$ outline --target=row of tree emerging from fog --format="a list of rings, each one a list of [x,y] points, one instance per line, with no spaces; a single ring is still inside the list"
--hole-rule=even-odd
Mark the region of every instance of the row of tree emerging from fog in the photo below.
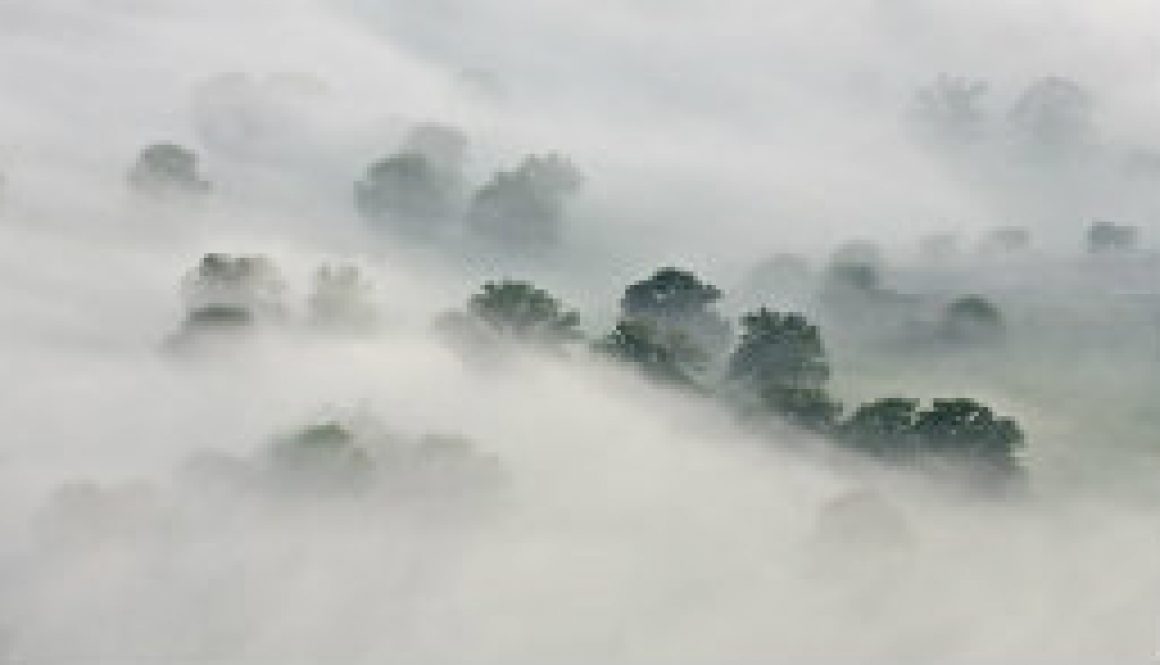
[[[580,314],[546,290],[526,281],[506,280],[486,283],[460,309],[440,315],[433,324],[440,337],[470,362],[493,361],[519,349],[563,359],[583,355],[628,368],[655,383],[699,399],[718,401],[749,425],[801,431],[842,448],[892,464],[929,468],[969,469],[971,477],[1006,486],[1022,477],[1023,431],[1014,420],[1000,416],[984,403],[968,398],[923,400],[906,396],[891,396],[847,407],[830,393],[831,365],[821,329],[804,314],[760,307],[740,317],[736,325],[716,310],[722,291],[688,270],[665,266],[625,289],[613,329],[593,337],[584,333]],[[274,263],[264,257],[209,254],[189,273],[184,284],[188,313],[183,329],[170,341],[174,349],[187,349],[224,331],[245,331],[263,323],[286,324],[285,286]],[[316,272],[313,292],[308,299],[309,323],[331,330],[372,332],[376,320],[367,282],[355,266],[324,266]],[[962,316],[978,319],[996,315],[985,300],[968,296],[950,306],[968,311]]]

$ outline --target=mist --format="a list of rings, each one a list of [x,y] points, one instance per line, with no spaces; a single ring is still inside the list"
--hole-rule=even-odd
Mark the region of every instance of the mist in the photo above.
[[[6,376],[0,395],[0,663],[1136,663],[1155,659],[1160,619],[1156,531],[1160,370],[1160,39],[1160,8],[1148,0],[922,3],[905,0],[822,2],[370,0],[21,0],[0,3],[0,357]],[[996,459],[928,446],[917,425],[945,399],[969,399],[996,423]],[[871,436],[859,428],[860,408],[886,398],[913,399],[914,432]],[[743,354],[763,326],[798,326],[797,358]],[[682,310],[631,296],[676,283],[696,302]]]

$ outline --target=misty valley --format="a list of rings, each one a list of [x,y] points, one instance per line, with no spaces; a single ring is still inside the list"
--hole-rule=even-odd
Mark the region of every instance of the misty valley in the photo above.
[[[938,8],[907,0],[800,3],[621,0],[610,2],[275,0],[55,0],[0,4],[0,364],[9,378],[0,394],[0,664],[587,663],[1151,663],[1160,647],[1160,135],[1155,32],[1160,10],[1147,0],[988,2]]]

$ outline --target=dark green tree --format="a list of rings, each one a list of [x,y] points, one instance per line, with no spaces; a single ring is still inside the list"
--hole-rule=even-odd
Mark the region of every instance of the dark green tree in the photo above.
[[[658,269],[651,277],[628,286],[621,301],[622,319],[644,322],[656,330],[656,334],[662,338],[682,339],[712,355],[725,352],[732,337],[731,325],[712,307],[722,296],[718,288],[702,281],[690,271],[672,267]]]
[[[194,152],[179,145],[170,143],[160,143],[147,146],[140,153],[136,162],[129,172],[128,180],[132,188],[140,193],[152,196],[198,195],[209,192],[211,185],[199,175],[198,158]]]
[[[468,231],[475,237],[489,244],[514,253],[536,255],[552,249],[560,243],[566,200],[577,192],[583,180],[579,171],[567,158],[554,154],[528,156],[513,171],[500,171],[473,196],[466,217]]]
[[[741,317],[742,333],[741,338],[729,361],[728,376],[731,381],[754,386],[774,385],[788,388],[817,389],[823,387],[831,375],[820,331],[801,314],[776,312],[762,308]]]
[[[654,326],[642,320],[621,320],[611,332],[593,345],[596,351],[613,359],[639,368],[645,375],[662,382],[676,385],[691,386],[695,384],[693,377],[704,365],[704,353],[683,339],[664,338]]]
[[[1018,456],[1025,444],[1024,434],[1018,424],[1013,419],[996,416],[990,407],[971,399],[935,399],[930,409],[920,412],[915,420],[914,431],[922,451],[983,464],[1000,469],[1013,469],[1019,466]]]
[[[465,311],[448,313],[437,321],[437,327],[455,342],[466,347],[473,348],[506,340],[520,343],[556,347],[564,343],[581,340],[583,336],[579,329],[579,313],[567,309],[554,296],[528,282],[504,280],[484,284],[481,291],[470,298]]]
[[[840,442],[856,450],[877,456],[894,459],[912,457],[917,451],[915,426],[917,421],[919,400],[907,398],[894,397],[880,399],[859,406],[838,428],[837,435]]]
[[[819,329],[800,314],[775,312],[763,308],[742,317],[742,336],[728,363],[727,380],[744,395],[756,400],[761,407],[806,428],[821,431],[828,430],[841,409],[840,405],[829,397],[824,388],[830,376],[830,370]]]

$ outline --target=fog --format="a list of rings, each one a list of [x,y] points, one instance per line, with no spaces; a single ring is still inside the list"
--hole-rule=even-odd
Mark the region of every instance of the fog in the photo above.
[[[1160,37],[1160,7],[1148,0],[933,3],[899,0],[793,3],[684,0],[400,0],[0,0],[0,268],[0,560],[0,663],[1133,663],[1154,661],[1160,638],[1160,570],[1156,536],[1160,367]],[[821,433],[781,413],[753,414],[731,402],[728,350],[695,367],[695,387],[652,379],[594,346],[620,319],[624,288],[666,265],[687,268],[722,291],[716,310],[742,340],[738,316],[762,306],[805,313],[825,339],[827,391],[846,411],[881,397],[975,398],[1018,422],[1027,445],[1012,458],[1022,480],[1006,491],[974,486],[969,471],[878,458],[841,443],[841,423]],[[357,185],[384,156],[455,150],[419,139],[419,127],[456,128],[465,143],[426,227],[357,200]],[[472,295],[499,279],[531,280],[580,314],[568,343],[478,339]],[[521,214],[500,187],[530,173],[548,183],[571,163],[581,176],[532,206],[558,233],[525,248],[485,234]],[[146,145],[173,143],[192,151],[200,179],[159,195],[133,178]],[[1002,313],[1001,338],[954,336],[949,306],[975,293]],[[208,254],[245,275],[239,294],[205,281]],[[847,284],[841,247],[874,282]],[[327,436],[338,436],[341,459],[308,457]]]

